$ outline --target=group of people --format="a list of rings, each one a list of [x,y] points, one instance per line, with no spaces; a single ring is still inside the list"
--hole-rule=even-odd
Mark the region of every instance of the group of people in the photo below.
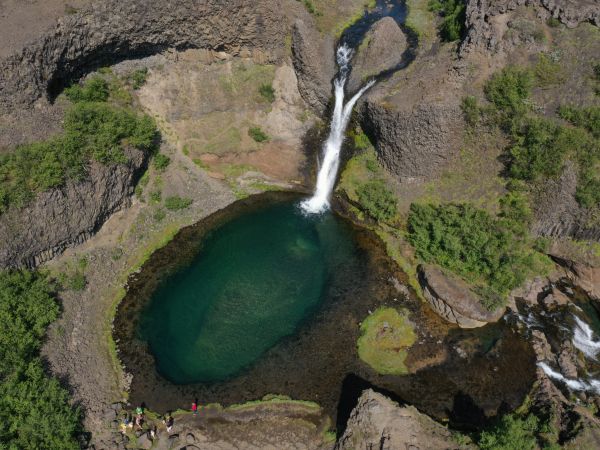
[[[143,430],[146,419],[143,405],[136,408],[134,417],[129,413],[124,414],[120,427],[121,433],[125,434],[130,430],[139,431]],[[167,433],[171,433],[174,425],[174,418],[169,411],[162,419],[162,422],[166,429]],[[150,440],[154,441],[158,433],[157,426],[153,425],[147,432]],[[192,403],[191,410],[194,416],[197,416],[198,410],[198,401],[196,400]]]

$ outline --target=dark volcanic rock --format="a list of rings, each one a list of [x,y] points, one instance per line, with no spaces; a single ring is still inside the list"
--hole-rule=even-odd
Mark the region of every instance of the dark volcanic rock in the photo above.
[[[331,82],[336,72],[334,43],[331,37],[324,37],[314,28],[307,25],[301,20],[297,20],[294,25],[292,35],[292,51],[294,68],[298,79],[298,88],[303,99],[319,114],[323,114],[331,96]]]
[[[514,10],[519,6],[525,5],[532,6],[536,11],[539,18],[546,19],[553,16],[570,28],[576,27],[580,23],[588,21],[600,27],[600,4],[594,0],[467,0],[466,19],[467,34],[460,47],[460,54],[463,55],[474,50],[497,52],[499,43],[502,39],[503,29],[495,23],[495,17]]]
[[[420,178],[429,179],[435,176],[452,155],[452,151],[460,146],[463,123],[462,115],[458,102],[433,103],[423,102],[408,109],[400,104],[391,105],[368,98],[363,104],[360,113],[362,127],[374,142],[381,162],[392,173],[404,179]]]
[[[335,450],[374,449],[429,449],[470,448],[465,445],[459,445],[453,440],[452,433],[445,427],[437,423],[411,406],[400,406],[386,397],[369,389],[363,392],[349,419],[346,430],[336,445]]]
[[[284,37],[287,22],[277,1],[261,0],[250,2],[239,0],[222,1],[218,0],[182,0],[175,2],[155,2],[147,0],[132,0],[128,1],[111,0],[94,2],[80,13],[62,18],[55,27],[40,39],[31,43],[19,53],[13,55],[0,62],[0,109],[32,105],[34,101],[47,94],[51,96],[66,84],[89,69],[121,59],[158,52],[167,48],[183,49],[191,47],[215,49],[237,54],[244,50],[262,50],[267,60],[275,60],[283,55]]]
[[[84,242],[98,229],[111,214],[128,205],[136,183],[146,166],[147,154],[137,149],[127,149],[126,154],[129,158],[128,164],[113,166],[105,166],[96,162],[91,163],[87,180],[80,182],[68,182],[64,187],[40,193],[31,204],[22,209],[11,208],[8,212],[0,216],[0,268],[21,266],[34,267],[61,253],[67,248]]]
[[[568,162],[561,176],[556,180],[548,180],[542,192],[538,193],[534,206],[535,220],[531,230],[539,236],[558,237],[571,237],[584,240],[600,240],[600,225],[597,218],[594,222],[594,212],[579,206],[575,196],[577,185],[577,171],[573,163]]]
[[[419,280],[426,298],[432,307],[441,317],[450,322],[458,324],[461,328],[475,328],[500,319],[505,311],[502,307],[490,312],[483,307],[478,296],[474,294],[466,283],[458,278],[443,273],[439,268],[429,265],[421,265],[418,269]]]
[[[390,17],[385,17],[374,24],[365,37],[352,61],[352,71],[349,78],[347,87],[350,92],[358,91],[365,78],[377,75],[387,70],[392,69],[402,62],[404,52],[407,48],[407,41],[406,37],[394,19]]]

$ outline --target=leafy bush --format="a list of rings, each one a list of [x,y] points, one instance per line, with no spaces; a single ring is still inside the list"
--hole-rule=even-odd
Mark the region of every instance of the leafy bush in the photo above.
[[[86,163],[91,158],[105,164],[123,163],[127,161],[123,149],[126,145],[149,151],[153,150],[156,137],[158,132],[152,119],[147,116],[139,116],[130,110],[96,102],[80,102],[73,105],[66,113],[63,133],[46,141],[19,146],[11,153],[0,155],[0,215],[11,205],[18,207],[25,205],[35,194],[64,184],[67,179],[81,179],[85,174]]]
[[[99,76],[95,76],[86,81],[84,85],[76,84],[65,89],[65,94],[68,99],[75,103],[80,102],[103,102],[107,100],[109,96],[109,86],[106,80]]]
[[[473,96],[468,96],[463,98],[461,104],[461,108],[463,112],[465,120],[468,125],[475,126],[479,121],[481,112],[478,103],[477,98]]]
[[[147,68],[143,68],[135,71],[131,74],[131,78],[132,84],[133,89],[136,90],[140,89],[146,82],[147,80],[148,70]]]
[[[558,112],[559,116],[573,124],[573,125],[587,129],[595,138],[600,138],[600,106],[594,106],[579,108],[577,107],[563,105],[559,107]]]
[[[455,41],[460,39],[464,36],[465,30],[465,20],[466,4],[461,0],[430,0],[428,6],[430,11],[439,13],[443,18],[442,22],[439,28],[442,40],[449,42]]]
[[[533,84],[533,79],[531,71],[514,66],[508,66],[501,71],[494,74],[484,87],[484,92],[486,97],[494,106],[498,114],[498,123],[510,132],[513,127],[525,114],[529,108],[527,101]]]
[[[388,189],[382,181],[370,181],[359,186],[356,190],[360,204],[363,208],[371,217],[380,222],[384,222],[393,219],[397,211],[397,200],[393,192]]]
[[[166,198],[164,204],[166,209],[174,211],[184,209],[189,207],[193,203],[192,199],[188,198],[184,198],[177,196],[171,196]]]
[[[538,57],[538,61],[534,67],[534,71],[537,81],[540,86],[544,87],[564,82],[565,77],[563,67],[560,62],[560,58],[552,56],[552,54],[540,53]]]
[[[275,91],[271,84],[266,83],[261,85],[259,88],[259,92],[261,96],[271,103],[275,100]]]
[[[527,209],[523,204],[523,199],[512,198],[505,201],[501,217],[494,218],[485,211],[466,204],[450,204],[437,206],[429,204],[411,204],[408,221],[409,241],[415,248],[418,257],[427,262],[435,263],[457,274],[476,286],[483,297],[483,305],[492,310],[503,302],[509,292],[523,283],[527,276],[539,267],[538,256],[528,247],[528,243],[524,238],[525,226],[515,222],[515,218],[524,219],[527,215]]]
[[[28,272],[15,272],[1,271],[0,276],[0,420],[2,424],[0,428],[0,445],[9,448],[46,448],[75,449],[80,448],[75,437],[80,430],[80,411],[69,404],[68,394],[55,379],[45,376],[42,363],[38,355],[42,340],[48,325],[58,317],[59,308],[51,294],[52,288],[42,276]]]
[[[252,137],[253,140],[257,142],[264,142],[269,140],[269,136],[259,127],[250,127],[248,131],[249,136]]]
[[[554,17],[550,17],[546,22],[547,25],[554,28],[559,27],[561,23],[559,19]]]
[[[159,153],[154,156],[153,160],[153,164],[155,169],[160,172],[164,172],[170,163],[170,158],[162,153]]]
[[[514,414],[510,414],[502,417],[500,421],[490,429],[482,432],[479,437],[478,441],[479,447],[483,450],[532,450],[538,448],[536,434],[539,433],[540,421],[535,415],[531,414],[524,418],[522,418]]]

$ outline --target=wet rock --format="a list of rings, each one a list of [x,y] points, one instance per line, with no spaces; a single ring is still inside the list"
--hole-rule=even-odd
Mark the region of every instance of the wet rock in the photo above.
[[[570,301],[569,297],[554,287],[551,292],[540,300],[539,303],[547,310],[555,308],[555,307],[568,304]]]
[[[600,267],[595,267],[583,262],[573,260],[567,256],[557,252],[550,253],[550,255],[555,262],[567,270],[567,276],[575,286],[584,291],[589,298],[597,302],[600,301]]]
[[[345,432],[336,445],[335,450],[374,449],[403,449],[408,448],[431,449],[464,448],[453,441],[450,431],[425,415],[420,413],[412,406],[400,406],[386,397],[369,389],[363,392],[348,421]]]
[[[178,445],[180,441],[179,435],[177,434],[173,434],[169,436],[168,441],[168,448],[171,449]]]
[[[196,438],[195,438],[194,434],[190,433],[188,433],[186,437],[186,442],[189,444],[194,444],[192,443],[196,442]]]
[[[568,378],[575,379],[578,377],[578,373],[576,361],[576,356],[575,356],[573,347],[570,341],[565,341],[562,346],[560,352],[558,356],[558,362],[561,372],[564,376]]]
[[[12,208],[0,216],[0,268],[13,267],[25,267],[32,268],[62,253],[66,248],[78,245],[90,238],[113,213],[129,205],[136,184],[146,165],[149,154],[136,149],[127,149],[125,153],[129,160],[126,164],[107,166],[94,162],[89,165],[87,178],[81,182],[69,181],[65,186],[41,193],[27,206],[21,209]],[[116,410],[110,409],[106,418],[110,419],[116,417]]]
[[[323,37],[314,27],[308,26],[303,20],[297,20],[293,26],[292,35],[292,48],[293,64],[298,80],[298,88],[303,99],[320,115],[324,113],[330,98],[332,86],[331,82],[336,74],[334,41],[329,37]]]
[[[56,91],[71,79],[86,71],[85,64],[98,64],[132,55],[156,53],[168,48],[208,48],[236,55],[249,46],[273,61],[283,56],[286,21],[280,5],[269,0],[261,0],[250,2],[235,0],[224,2],[217,0],[198,1],[192,0],[183,0],[176,2],[150,2],[146,0],[133,0],[125,2],[117,0],[92,2],[78,13],[66,16],[44,36],[29,45],[20,52],[0,62],[0,109],[31,105],[39,98]]]
[[[454,276],[442,272],[438,267],[430,265],[421,265],[418,269],[419,281],[423,289],[424,295],[432,307],[442,318],[463,328],[475,328],[500,319],[505,311],[504,306],[492,311],[488,311],[481,305],[480,298],[471,291],[467,283]]]
[[[407,41],[405,35],[393,18],[389,17],[385,17],[374,24],[365,37],[363,41],[357,50],[352,62],[352,71],[349,78],[347,86],[349,92],[357,91],[363,83],[365,79],[379,74],[394,68],[402,61],[403,55],[407,47]]]

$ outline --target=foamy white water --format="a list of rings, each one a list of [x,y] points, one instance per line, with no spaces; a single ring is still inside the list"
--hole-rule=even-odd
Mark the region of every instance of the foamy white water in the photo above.
[[[318,214],[329,208],[329,200],[334,187],[339,167],[341,147],[344,139],[345,133],[353,108],[358,100],[376,81],[371,80],[364,86],[344,105],[344,89],[347,79],[349,64],[354,52],[344,44],[337,49],[336,58],[339,69],[338,75],[334,81],[334,88],[335,104],[330,127],[330,133],[323,147],[323,152],[314,193],[311,198],[302,202],[301,207],[308,214]]]
[[[589,325],[578,317],[574,315],[576,324],[574,328],[573,345],[588,357],[595,360],[600,350],[600,341],[595,341],[593,338],[593,331]]]
[[[567,378],[559,372],[554,370],[544,362],[538,362],[537,364],[544,372],[547,376],[555,380],[564,383],[568,387],[573,390],[578,391],[589,391],[597,393],[600,393],[600,381],[594,379],[590,379],[589,382],[584,381],[580,379],[573,379]]]

